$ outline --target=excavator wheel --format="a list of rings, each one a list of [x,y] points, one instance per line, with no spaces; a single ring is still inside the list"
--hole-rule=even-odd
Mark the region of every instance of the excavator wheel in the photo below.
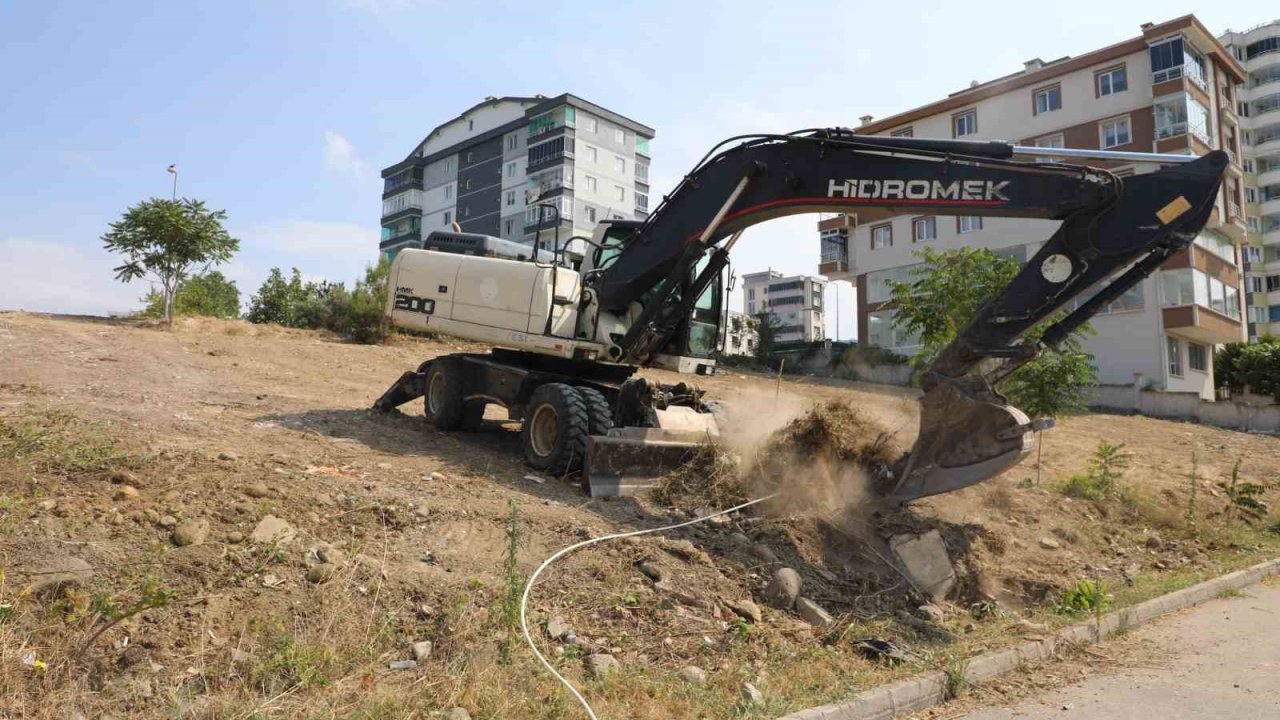
[[[464,400],[465,387],[461,362],[457,359],[445,357],[431,363],[425,375],[424,386],[424,413],[429,422],[439,429],[449,431],[463,428],[466,415],[466,404]]]
[[[581,468],[586,451],[587,438],[590,433],[590,415],[587,403],[578,389],[564,383],[546,383],[534,390],[525,409],[521,433],[526,463],[536,469],[555,474],[566,474]]]
[[[611,405],[602,393],[592,388],[578,387],[578,392],[586,404],[588,413],[589,435],[604,435],[614,427],[613,411]]]

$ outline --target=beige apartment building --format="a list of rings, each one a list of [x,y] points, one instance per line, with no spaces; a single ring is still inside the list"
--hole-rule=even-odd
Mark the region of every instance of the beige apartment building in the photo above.
[[[742,275],[744,311],[748,316],[769,315],[775,328],[774,342],[783,344],[820,341],[826,339],[823,303],[826,280],[820,277],[808,276],[785,276],[778,271],[769,270]]]
[[[1245,338],[1239,245],[1247,240],[1236,90],[1246,73],[1234,56],[1192,15],[1159,24],[1143,24],[1137,37],[1081,55],[1048,61],[1031,59],[1020,72],[985,83],[978,83],[925,106],[879,120],[864,117],[858,132],[878,135],[1005,140],[1028,146],[1203,154],[1219,147],[1230,152],[1233,160],[1211,222],[1192,247],[1169,260],[1162,270],[1132,289],[1091,321],[1096,334],[1086,342],[1103,384],[1143,384],[1213,399],[1212,346]],[[819,272],[834,280],[852,281],[857,288],[859,341],[911,354],[919,340],[894,327],[889,280],[908,280],[920,248],[984,247],[1025,263],[1054,232],[1058,222],[1030,219],[927,216],[899,216],[883,222],[859,224],[855,214],[821,220],[819,226],[822,253]],[[1121,175],[1154,171],[1151,165],[1098,162]]]
[[[1236,111],[1239,120],[1244,178],[1245,208],[1250,240],[1243,248],[1245,275],[1246,315],[1249,338],[1280,334],[1280,19],[1239,32],[1228,31],[1218,38],[1244,67],[1248,79],[1239,87]]]

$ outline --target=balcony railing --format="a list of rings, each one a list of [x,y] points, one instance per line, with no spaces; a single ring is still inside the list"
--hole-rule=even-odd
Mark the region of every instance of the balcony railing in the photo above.
[[[1234,201],[1228,201],[1229,217],[1233,219],[1241,219],[1243,216],[1240,205]]]

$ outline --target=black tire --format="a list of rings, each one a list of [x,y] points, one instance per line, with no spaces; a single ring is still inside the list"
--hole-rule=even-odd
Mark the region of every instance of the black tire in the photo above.
[[[566,474],[580,469],[584,460],[590,425],[587,405],[579,391],[570,385],[559,383],[547,383],[534,390],[525,409],[521,435],[526,461],[533,468],[555,474]]]
[[[424,382],[424,413],[428,421],[439,429],[447,431],[461,429],[463,425],[465,405],[464,401],[465,389],[462,362],[455,358],[445,357],[432,362],[428,368]]]
[[[603,435],[614,427],[612,407],[604,395],[599,391],[592,388],[581,387],[576,388],[587,406],[589,431],[590,435]]]
[[[468,400],[464,404],[460,428],[465,431],[476,431],[480,429],[483,423],[483,418],[487,403],[482,400]]]

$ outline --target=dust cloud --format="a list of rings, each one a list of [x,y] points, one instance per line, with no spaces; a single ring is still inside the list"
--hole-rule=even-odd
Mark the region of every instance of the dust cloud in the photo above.
[[[739,392],[727,399],[718,402],[716,417],[722,446],[734,456],[743,469],[756,465],[757,456],[775,434],[814,405],[812,401],[791,393],[777,393],[759,388],[751,388]]]

